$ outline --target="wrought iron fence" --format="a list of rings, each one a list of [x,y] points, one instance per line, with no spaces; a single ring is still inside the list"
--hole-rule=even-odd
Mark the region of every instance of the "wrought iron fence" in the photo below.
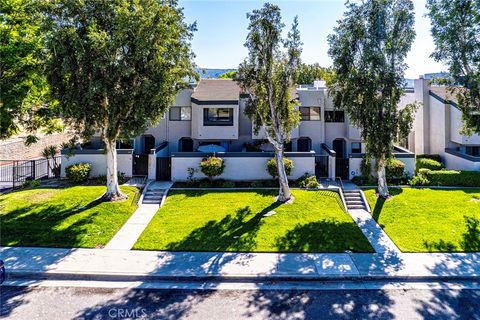
[[[0,188],[7,188],[9,187],[14,188],[22,185],[25,181],[42,179],[55,178],[60,177],[61,156],[57,156],[53,158],[45,158],[29,160],[0,160]]]
[[[328,160],[328,155],[316,155],[315,158],[315,173],[318,178],[324,178],[329,176],[328,171],[329,166],[328,164],[329,158]]]

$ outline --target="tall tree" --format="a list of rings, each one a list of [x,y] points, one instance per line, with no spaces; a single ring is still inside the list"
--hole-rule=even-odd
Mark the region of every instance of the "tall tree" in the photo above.
[[[51,55],[49,79],[54,95],[58,99],[63,115],[71,126],[85,138],[91,137],[95,132],[99,132],[104,142],[107,160],[107,190],[103,197],[106,201],[125,198],[118,187],[116,141],[120,136],[124,138],[133,137],[143,132],[149,127],[156,124],[172,103],[178,90],[187,85],[186,78],[194,75],[190,42],[195,25],[185,25],[183,13],[175,0],[162,1],[158,0],[55,0],[49,12],[51,33],[48,45]]]
[[[51,117],[54,113],[54,104],[50,103],[48,86],[44,73],[45,68],[44,45],[44,34],[42,30],[43,19],[40,1],[32,0],[1,0],[0,5],[0,139],[7,138],[21,130],[32,134],[26,142],[35,142],[34,132],[42,126],[49,133],[61,128]]]
[[[281,35],[284,25],[281,20],[280,7],[267,3],[260,9],[254,10],[246,16],[250,20],[248,28],[249,31],[245,45],[248,50],[248,56],[239,67],[237,78],[241,86],[249,96],[245,113],[252,120],[256,134],[262,127],[267,138],[274,148],[278,171],[279,187],[278,201],[283,202],[293,199],[289,187],[284,164],[284,144],[289,140],[292,129],[299,124],[299,113],[295,108],[298,104],[297,100],[292,96],[291,90],[295,84],[300,61],[301,47],[300,35],[298,29],[298,21],[295,17],[291,30],[284,40]]]
[[[468,135],[474,132],[480,133],[480,18],[480,0],[427,0],[427,7],[432,26],[431,31],[436,46],[432,56],[437,61],[441,61],[448,65],[450,74],[452,78],[447,81],[450,85],[462,85],[463,89],[453,86],[449,89],[457,96],[458,104],[462,111],[465,131]]]
[[[302,63],[301,62],[297,80],[298,84],[312,84],[316,80],[324,80],[329,82],[332,77],[332,72],[328,68],[322,67],[317,63],[309,64]]]
[[[392,158],[394,143],[398,138],[407,136],[412,127],[414,106],[410,105],[401,110],[397,106],[404,91],[405,84],[404,75],[407,66],[404,61],[415,37],[413,5],[411,0],[367,0],[360,3],[348,3],[346,12],[328,39],[330,47],[329,54],[333,60],[334,77],[329,85],[329,94],[333,97],[334,105],[345,110],[353,124],[359,128],[366,145],[367,156],[375,159],[378,177],[378,192],[381,197],[388,197],[389,193],[386,180],[385,167],[387,161]]]

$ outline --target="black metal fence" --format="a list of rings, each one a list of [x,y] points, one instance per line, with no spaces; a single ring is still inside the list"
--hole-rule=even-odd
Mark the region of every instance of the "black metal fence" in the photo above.
[[[315,173],[318,178],[324,178],[329,176],[328,171],[329,169],[328,160],[329,162],[328,155],[316,155],[315,158]]]
[[[61,156],[56,156],[56,157],[47,159],[47,158],[28,160],[0,160],[0,188],[14,188],[22,185],[25,181],[42,179],[55,178],[60,177]]]

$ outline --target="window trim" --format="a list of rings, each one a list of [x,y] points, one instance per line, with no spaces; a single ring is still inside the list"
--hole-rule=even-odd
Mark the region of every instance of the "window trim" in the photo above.
[[[209,107],[207,108],[203,108],[203,126],[234,126],[234,110],[233,108],[221,107]],[[229,120],[227,121],[212,121],[208,119],[208,114],[210,109],[227,109],[229,113]],[[217,117],[218,115],[218,110],[217,112]]]
[[[315,106],[300,106],[299,108],[301,119],[299,120],[304,121],[320,121],[322,120],[321,111],[321,107]],[[312,119],[312,109],[318,109],[318,113],[319,119]],[[308,109],[308,114],[306,115],[305,116],[309,118],[307,119],[302,118],[304,117],[303,113],[302,113],[301,109]]]
[[[169,121],[191,121],[192,117],[192,110],[191,106],[173,106],[169,108]],[[188,119],[183,119],[181,118],[182,112],[182,108],[189,108],[190,110],[190,118]],[[175,108],[179,108],[179,119],[172,119],[172,109]]]

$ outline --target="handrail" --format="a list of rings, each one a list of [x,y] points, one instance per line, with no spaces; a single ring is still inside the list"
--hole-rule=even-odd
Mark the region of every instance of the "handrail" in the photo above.
[[[340,177],[336,177],[338,178],[335,178],[335,182],[338,179],[340,183],[339,190],[340,188],[340,190],[339,194],[344,207],[345,211],[348,212],[348,209],[344,195],[344,190],[343,183]]]

